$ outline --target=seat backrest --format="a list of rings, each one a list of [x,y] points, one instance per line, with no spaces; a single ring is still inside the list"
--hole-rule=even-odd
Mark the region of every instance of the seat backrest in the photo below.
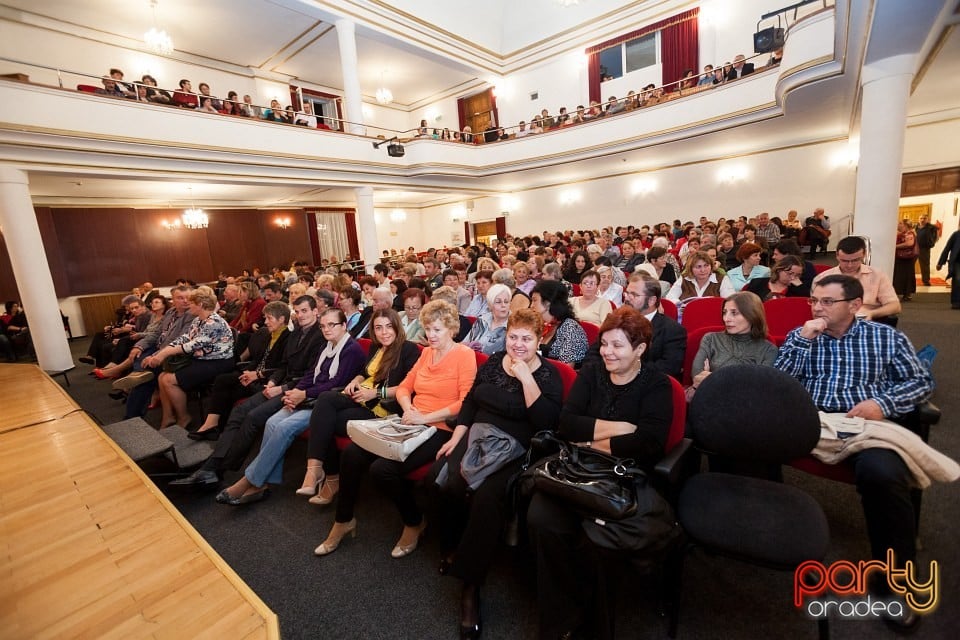
[[[552,359],[547,360],[556,367],[560,375],[563,389],[562,394],[562,400],[565,402],[571,388],[577,377],[577,372],[573,367],[566,363]]]
[[[584,321],[578,321],[586,334],[588,344],[592,345],[599,339],[600,331],[600,327],[596,324]]]
[[[671,383],[671,396],[673,408],[673,416],[667,438],[664,452],[668,453],[684,438],[686,426],[687,406],[684,387],[678,381],[672,377],[668,376]]]
[[[571,294],[573,297],[577,297],[581,295],[581,289],[579,284],[572,284],[571,287]]]
[[[814,268],[817,274],[819,274],[832,268],[831,265],[815,263]]]
[[[678,310],[676,304],[672,301],[665,298],[661,298],[661,306],[663,314],[667,316],[676,321],[678,318]]]
[[[699,449],[730,458],[766,464],[782,464],[808,454],[816,445],[820,436],[820,423],[817,409],[804,386],[790,375],[772,367],[757,365],[730,365],[713,372],[700,385],[690,404],[688,412],[690,434]]]
[[[363,350],[366,355],[369,355],[370,349],[372,345],[372,341],[368,338],[358,338],[357,341]]]
[[[723,297],[704,297],[691,300],[683,306],[682,323],[688,332],[704,326],[713,326],[722,323],[722,309],[724,301]]]
[[[486,363],[489,357],[489,356],[481,351],[475,351],[476,362],[478,369]]]
[[[81,84],[77,84],[77,90],[82,92],[95,93],[101,88],[93,85]]]
[[[692,366],[697,352],[704,336],[709,333],[724,331],[724,326],[720,325],[714,325],[712,326],[706,326],[687,332],[686,350],[684,355],[683,374],[682,384],[689,387],[692,383]]]
[[[768,326],[768,333],[772,336],[785,336],[793,329],[799,327],[812,318],[812,310],[806,298],[800,297],[787,297],[768,300],[763,304]]]

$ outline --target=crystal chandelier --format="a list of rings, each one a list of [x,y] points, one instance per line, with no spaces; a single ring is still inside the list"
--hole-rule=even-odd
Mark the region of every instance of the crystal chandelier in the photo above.
[[[150,0],[150,4],[153,16],[153,26],[144,35],[144,41],[148,49],[156,53],[163,55],[168,55],[172,53],[174,49],[172,40],[168,34],[163,30],[156,27],[156,8],[158,4],[158,0]]]
[[[376,99],[378,103],[383,104],[389,104],[393,99],[393,94],[388,88],[382,87],[376,90]]]
[[[186,210],[185,210],[181,217],[183,226],[188,229],[200,229],[207,228],[209,222],[207,214],[202,209],[196,208],[191,208]]]

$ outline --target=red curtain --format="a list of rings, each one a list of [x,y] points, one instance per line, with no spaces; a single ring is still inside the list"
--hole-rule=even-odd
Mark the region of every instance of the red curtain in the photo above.
[[[471,244],[471,238],[470,223],[467,219],[464,223],[464,242],[467,246]]]
[[[308,233],[312,257],[312,265],[320,266],[322,259],[317,228],[317,222],[316,211],[307,211],[306,216]]]
[[[681,79],[686,70],[693,70],[694,74],[699,73],[698,8],[677,16],[677,21],[661,30],[661,46],[662,82],[669,92],[675,87],[666,86]]]
[[[588,57],[588,94],[591,101],[602,102],[600,87],[601,82],[599,56],[600,51],[629,41],[657,31],[661,31],[661,54],[664,84],[678,80],[685,69],[692,68],[698,72],[698,18],[699,8],[695,8],[587,48],[585,52]],[[678,56],[675,52],[677,46],[684,46],[683,55]],[[670,76],[668,76],[668,61],[680,58],[681,62],[670,63]],[[667,34],[676,28],[680,35]],[[678,72],[673,72],[674,65],[680,68]],[[668,38],[672,44],[669,49],[667,44]],[[686,64],[692,59],[692,65]],[[689,29],[692,22],[692,33]]]
[[[357,230],[354,211],[345,211],[344,215],[349,251],[354,260],[360,259],[360,255]],[[372,255],[373,265],[377,257]]]
[[[506,217],[498,217],[495,220],[497,238],[504,239],[506,236]]]
[[[588,51],[588,65],[587,69],[588,77],[588,95],[591,102],[595,101],[599,103],[602,101],[601,94],[600,55],[599,51],[591,52]]]

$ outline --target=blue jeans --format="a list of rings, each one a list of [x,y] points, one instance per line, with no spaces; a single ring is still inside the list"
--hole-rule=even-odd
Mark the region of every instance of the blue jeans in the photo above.
[[[151,347],[145,350],[135,358],[132,369],[133,373],[145,370],[154,372],[154,379],[130,390],[127,397],[124,419],[146,416],[147,408],[154,392],[158,387],[157,378],[162,371],[162,368],[144,368],[141,361],[156,352],[157,348]]]
[[[276,412],[267,420],[260,450],[258,454],[246,469],[244,474],[248,481],[255,486],[261,487],[267,484],[282,484],[283,460],[286,452],[295,438],[308,428],[311,414],[311,410],[300,410],[292,411],[284,408]]]

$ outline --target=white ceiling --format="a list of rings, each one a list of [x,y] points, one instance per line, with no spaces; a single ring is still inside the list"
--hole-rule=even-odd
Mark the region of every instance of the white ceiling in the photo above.
[[[257,67],[323,86],[342,87],[336,34],[328,8],[340,5],[355,10],[365,7],[393,13],[397,20],[411,22],[411,30],[435,26],[438,38],[450,40],[452,50],[471,44],[504,56],[519,47],[576,27],[585,20],[602,17],[610,8],[657,4],[658,0],[631,2],[587,0],[580,6],[564,9],[551,0],[486,0],[478,14],[475,3],[462,0],[344,0],[339,3],[309,0],[160,0],[156,22],[171,34],[179,51],[240,66]],[[99,177],[75,178],[36,174],[31,176],[31,191],[39,204],[73,203],[95,206],[99,203],[124,202],[136,206],[184,205],[191,197],[204,206],[293,206],[310,205],[351,206],[355,200],[351,189],[195,183],[191,196],[183,182],[142,182]],[[410,104],[435,98],[485,76],[482,72],[360,25],[357,32],[361,88],[379,87],[382,73],[399,103]],[[690,144],[682,142],[583,162],[569,162],[562,170],[517,172],[486,181],[483,188],[517,190],[555,183],[557,176],[572,180],[616,169],[643,170],[716,153],[728,152],[745,138],[736,130],[707,135]],[[0,0],[11,7],[82,29],[97,29],[107,42],[111,38],[139,40],[152,21],[148,0]],[[788,123],[795,134],[805,124],[815,140],[821,129],[850,121],[856,77],[846,76],[789,103],[786,122],[754,125],[754,135],[777,136],[777,128]],[[908,104],[910,116],[956,110],[960,102],[960,30],[954,29],[929,65]],[[376,206],[429,206],[465,199],[461,193],[375,191]],[[431,15],[431,24],[418,19],[416,15]],[[104,28],[103,15],[111,16]]]

